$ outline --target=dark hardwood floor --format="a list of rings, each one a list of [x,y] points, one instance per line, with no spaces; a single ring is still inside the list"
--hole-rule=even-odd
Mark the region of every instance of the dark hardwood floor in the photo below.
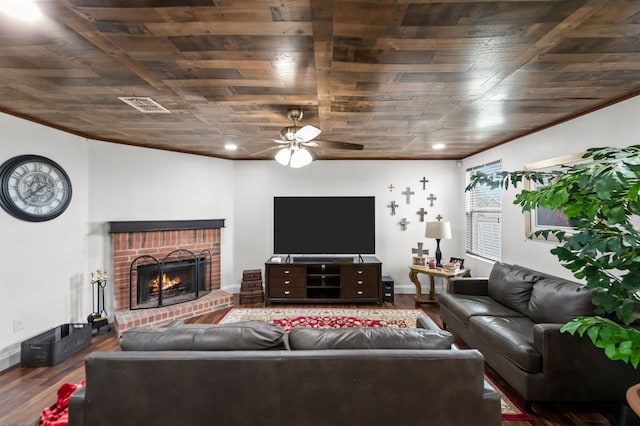
[[[24,368],[18,365],[0,373],[0,426],[36,425],[42,409],[55,402],[57,389],[64,383],[78,383],[84,379],[83,358],[92,351],[118,351],[119,345],[116,336],[113,332],[93,337],[91,345],[58,365],[44,368]],[[593,407],[546,403],[544,404],[532,404],[530,415],[532,421],[504,421],[503,426],[531,425],[536,426],[550,425],[575,426],[583,425],[596,426],[612,425],[604,414]],[[395,295],[395,304],[385,303],[384,308],[415,308],[412,295]],[[217,323],[227,311],[221,311],[194,318],[188,321],[195,323]],[[437,305],[421,305],[422,309],[442,326]],[[495,373],[489,370],[488,374],[509,393],[514,393]],[[236,306],[253,308],[264,307],[262,303],[239,305],[236,297]],[[342,304],[335,307],[352,307],[367,308],[362,305],[346,305]],[[516,402],[523,404],[519,398],[515,397]],[[329,305],[318,305],[324,307]]]

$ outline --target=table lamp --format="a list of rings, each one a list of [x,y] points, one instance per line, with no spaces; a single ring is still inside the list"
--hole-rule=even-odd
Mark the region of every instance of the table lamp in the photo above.
[[[441,239],[451,239],[451,233],[450,222],[445,222],[438,221],[434,222],[427,222],[425,236],[428,238],[432,238],[436,240],[437,246],[435,254],[436,262],[436,267],[440,267],[443,265],[441,263],[442,255],[439,244]]]

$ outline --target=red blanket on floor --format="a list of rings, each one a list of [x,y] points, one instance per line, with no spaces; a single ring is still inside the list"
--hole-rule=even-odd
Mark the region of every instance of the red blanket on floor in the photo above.
[[[85,385],[85,381],[82,381],[81,384],[71,384],[67,383],[62,385],[57,392],[57,401],[52,405],[44,409],[41,415],[40,422],[41,426],[68,426],[68,404],[70,396],[77,390]]]

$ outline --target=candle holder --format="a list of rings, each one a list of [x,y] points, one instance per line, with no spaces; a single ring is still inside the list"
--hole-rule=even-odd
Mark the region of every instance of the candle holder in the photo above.
[[[110,331],[110,327],[108,323],[108,314],[105,307],[105,301],[104,290],[107,283],[107,271],[98,269],[97,271],[90,274],[91,278],[90,282],[92,287],[92,305],[93,311],[87,318],[88,323],[92,324],[92,334],[97,334]]]

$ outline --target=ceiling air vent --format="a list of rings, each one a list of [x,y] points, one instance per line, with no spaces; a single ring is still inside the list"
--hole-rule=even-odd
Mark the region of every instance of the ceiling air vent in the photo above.
[[[148,97],[118,97],[118,99],[133,107],[139,111],[145,113],[170,113],[170,111],[166,109],[152,99]]]

